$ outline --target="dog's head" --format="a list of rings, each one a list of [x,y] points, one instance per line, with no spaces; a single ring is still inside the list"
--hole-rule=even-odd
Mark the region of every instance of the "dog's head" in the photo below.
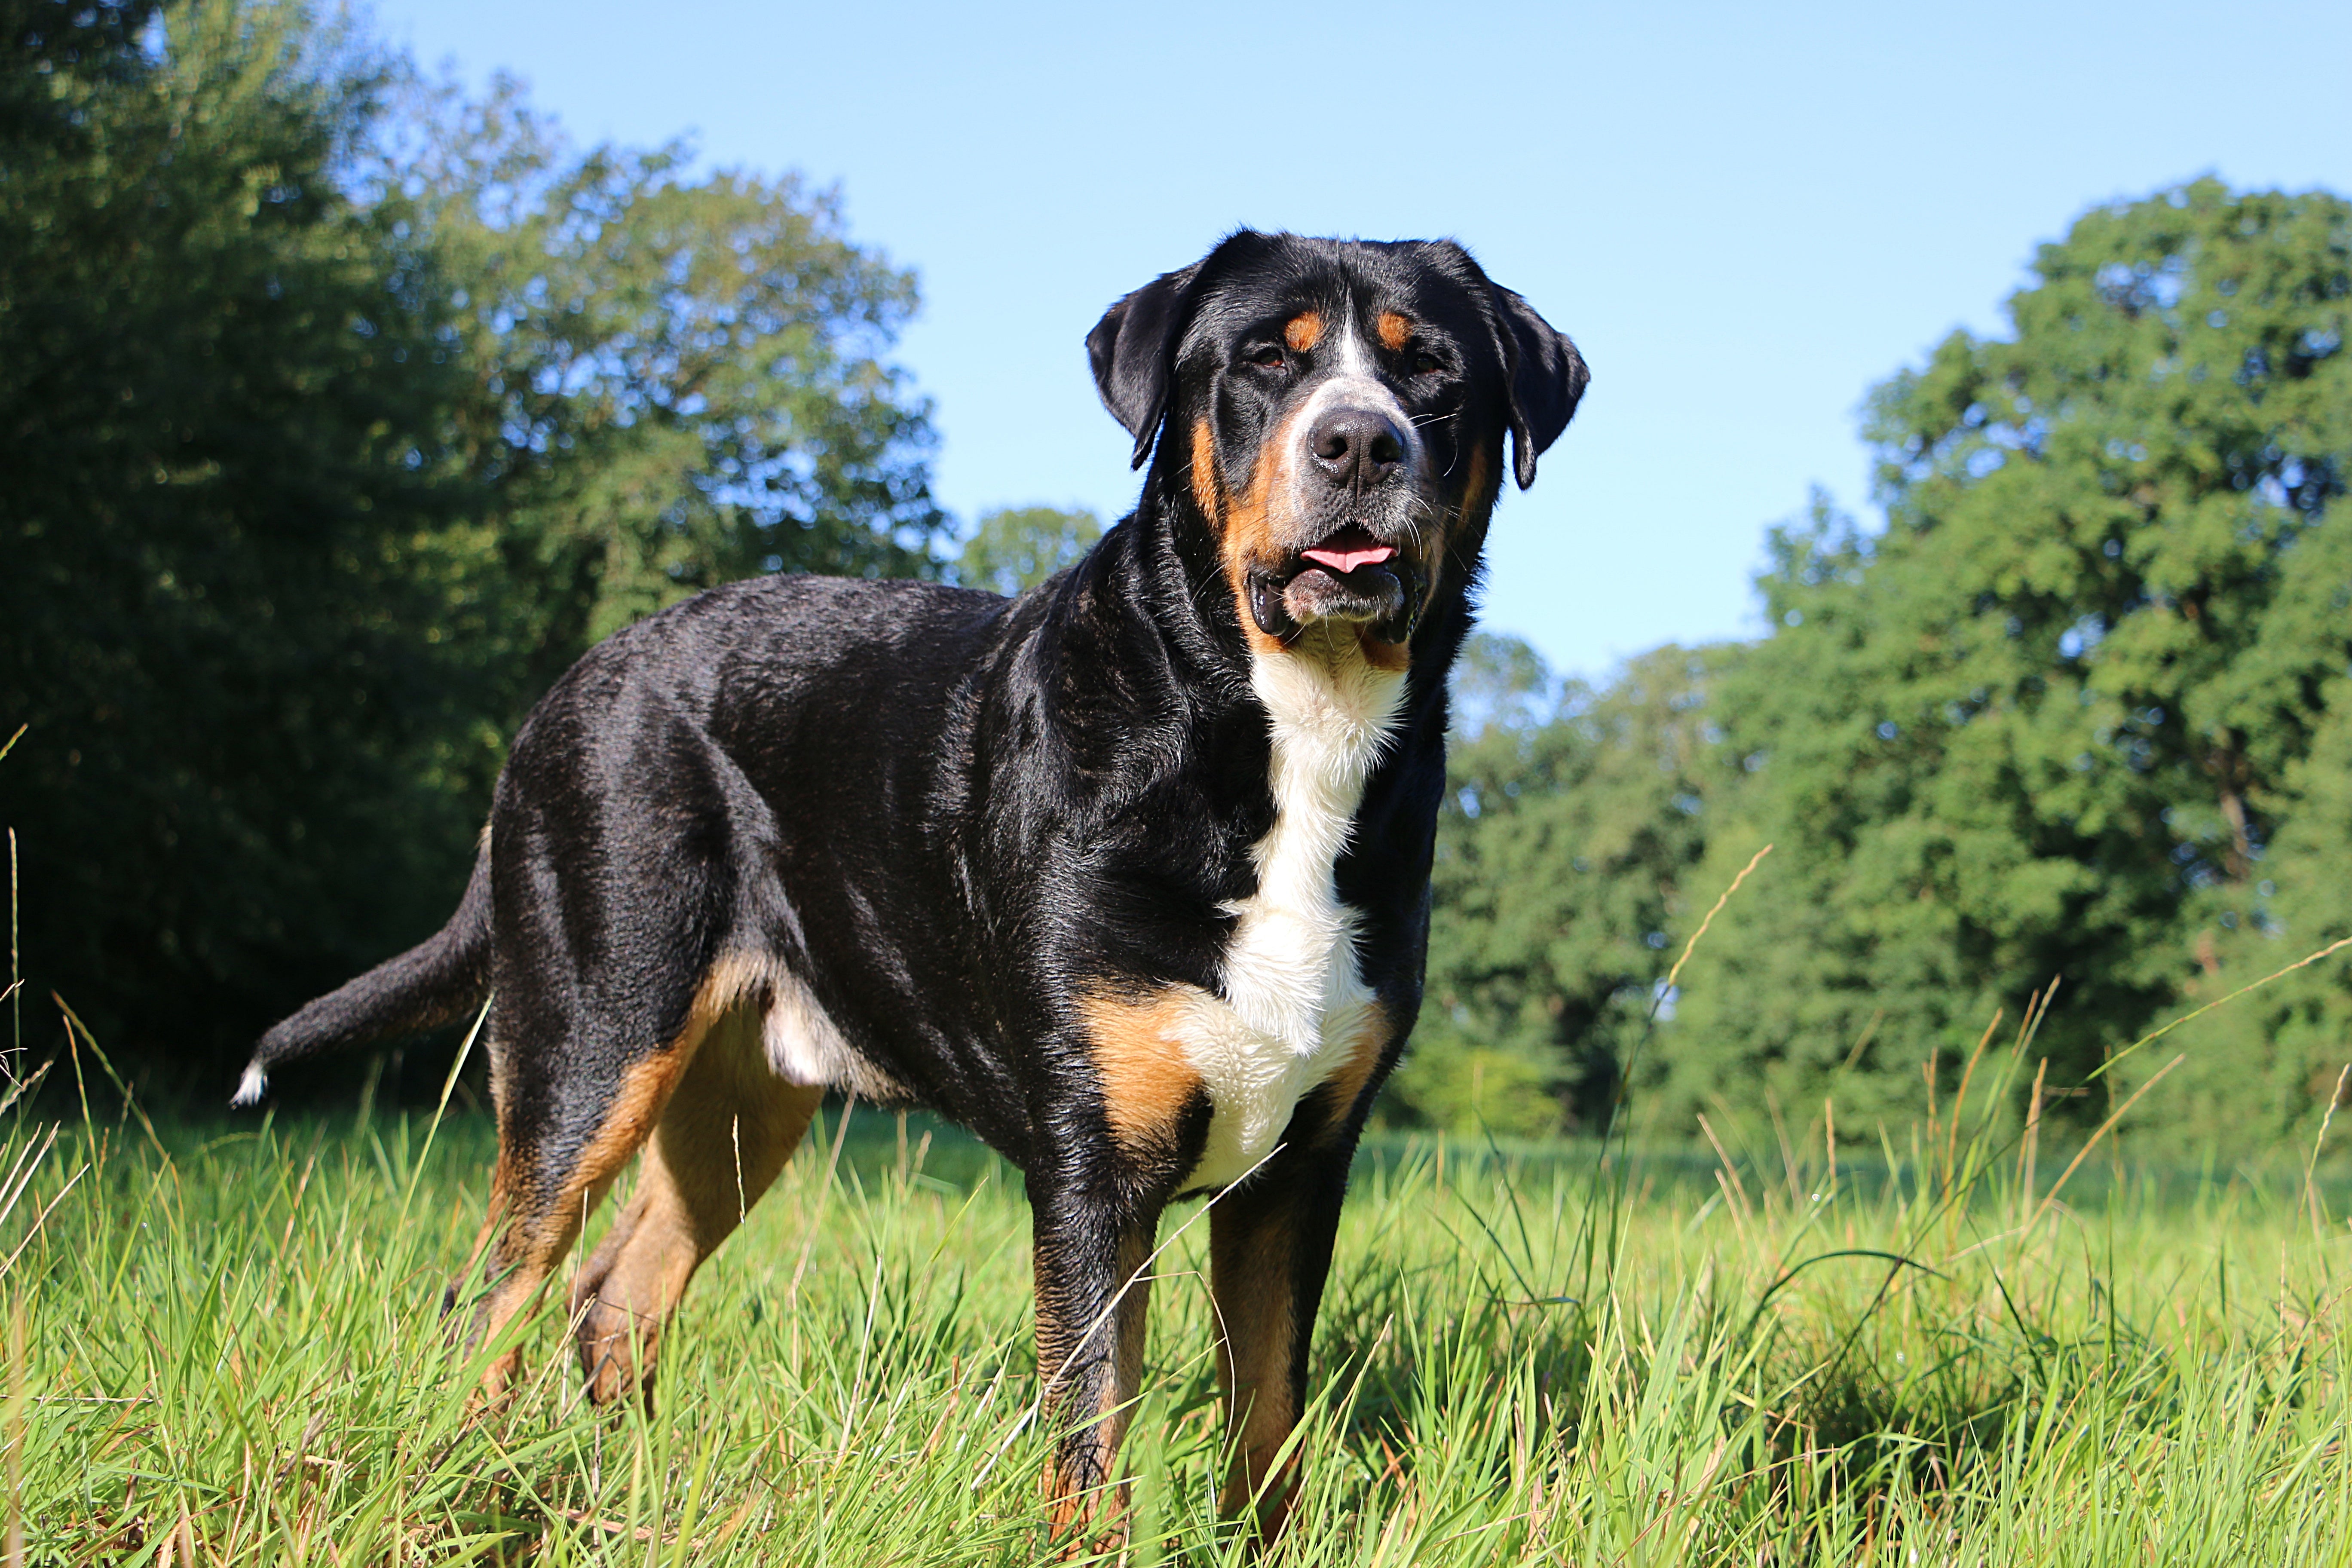
[[[1196,264],[1157,279],[1114,304],[1087,338],[1090,359],[1104,402],[1134,437],[1136,467],[1159,453],[1153,474],[1170,495],[1197,510],[1253,646],[1286,645],[1318,623],[1350,623],[1383,663],[1396,660],[1434,595],[1467,586],[1496,495],[1506,433],[1520,488],[1532,483],[1538,457],[1567,425],[1589,377],[1579,352],[1517,294],[1492,283],[1467,253],[1452,242],[1346,242],[1241,231]]]

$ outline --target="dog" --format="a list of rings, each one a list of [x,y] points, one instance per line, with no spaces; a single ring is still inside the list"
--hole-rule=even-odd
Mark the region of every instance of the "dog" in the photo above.
[[[1309,1345],[1358,1136],[1421,1006],[1451,666],[1467,633],[1507,444],[1519,488],[1572,416],[1589,376],[1575,346],[1452,242],[1345,242],[1244,230],[1114,303],[1086,340],[1096,384],[1147,470],[1139,504],[1075,566],[1014,599],[924,582],[768,576],[708,591],[614,636],[585,655],[535,708],[515,739],[463,900],[443,931],[298,1011],[262,1037],[236,1099],[256,1100],[272,1067],[304,1055],[483,1015],[499,1142],[471,1332],[478,1343],[534,1301],[629,1157],[643,1152],[639,1185],[572,1288],[576,1345],[596,1401],[651,1388],[660,1332],[695,1272],[778,1174],[826,1092],[931,1110],[969,1128],[1023,1172],[1033,1209],[1037,1362],[1058,1437],[1045,1484],[1056,1532],[1116,1517],[1115,1458],[1141,1375],[1149,1254],[1171,1203],[1210,1194],[1211,1279],[1232,1458],[1222,1503],[1270,1538],[1287,1517],[1297,1468],[1281,1456],[1303,1406]]]

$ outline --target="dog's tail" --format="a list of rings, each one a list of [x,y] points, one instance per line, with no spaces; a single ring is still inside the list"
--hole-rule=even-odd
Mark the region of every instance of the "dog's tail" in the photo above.
[[[278,1064],[331,1047],[357,1045],[449,1023],[481,1006],[489,990],[490,877],[488,847],[485,842],[457,911],[439,933],[310,1003],[265,1033],[241,1079],[231,1104],[248,1107],[260,1100],[268,1070]]]

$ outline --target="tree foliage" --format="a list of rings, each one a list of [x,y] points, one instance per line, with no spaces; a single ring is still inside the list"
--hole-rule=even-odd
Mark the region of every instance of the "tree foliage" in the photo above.
[[[1526,1134],[1604,1124],[1615,1100],[1618,1068],[1642,1029],[1686,873],[1705,847],[1696,775],[1707,747],[1699,713],[1713,669],[1711,655],[1668,647],[1634,661],[1605,689],[1552,681],[1535,651],[1517,640],[1480,635],[1467,647],[1457,676],[1459,718],[1432,881],[1441,916],[1433,924],[1427,999],[1416,1035],[1419,1067],[1406,1080],[1410,1117],[1450,1126],[1481,1120],[1498,1130]]]
[[[2038,1043],[2061,1093],[2084,1089],[2108,1058],[2163,1015],[2218,995],[2352,930],[2352,836],[2346,814],[2352,645],[2352,537],[2331,510],[2352,470],[2352,206],[2329,195],[2233,194],[2210,180],[2084,216],[2064,241],[2043,247],[2001,341],[1958,333],[1873,394],[1868,419],[1886,527],[1871,534],[1826,507],[1777,534],[1761,587],[1772,633],[1759,644],[1711,656],[1687,785],[1706,838],[1685,881],[1717,888],[1765,841],[1778,851],[1701,952],[1689,997],[1661,1028],[1643,1089],[1653,1112],[1675,1123],[1711,1102],[1811,1104],[1835,1091],[1850,1126],[1918,1110],[1932,1079],[1948,1089],[1997,1007],[2014,1023],[2034,990],[2063,983]],[[2330,1089],[2346,1051],[2347,966],[2337,961],[2188,1033],[2200,1131],[2253,1140],[2281,1132]],[[1556,848],[1519,839],[1523,805],[1475,830],[1534,888],[1566,888],[1609,840],[1599,826],[1570,827]],[[1563,815],[1582,784],[1533,762],[1567,739],[1520,743],[1518,783]],[[2160,1061],[2130,1062],[2066,1104],[2087,1115]],[[1606,895],[1567,898],[1549,919],[1561,941]],[[1483,738],[1460,752],[1461,777],[1487,794]],[[1645,862],[1628,874],[1636,900],[1659,880]],[[1678,945],[1691,910],[1683,899],[1664,928]],[[1481,916],[1484,941],[1509,928],[1500,912]],[[1622,678],[1629,692],[1655,677],[1640,665]],[[1613,1043],[1622,1030],[1595,1026],[1578,1037]]]
[[[279,0],[0,1],[0,734],[29,727],[0,768],[0,814],[18,836],[26,979],[62,991],[127,1054],[194,1075],[225,1064],[272,1014],[429,931],[452,903],[505,738],[545,684],[595,638],[702,586],[755,572],[929,573],[1012,594],[1061,571],[1101,532],[1092,514],[1037,506],[989,512],[953,558],[928,484],[929,409],[888,355],[916,301],[914,279],[848,236],[837,194],[740,172],[699,173],[686,148],[575,150],[506,82],[476,99],[427,82],[355,31]],[[1868,400],[1882,529],[1821,504],[1772,536],[1759,642],[1646,654],[1601,686],[1555,679],[1523,643],[1477,638],[1458,672],[1453,779],[1439,826],[1427,1005],[1389,1115],[1528,1133],[1603,1126],[1625,1099],[1658,1127],[1838,1103],[1840,1126],[1866,1136],[1948,1091],[1986,1023],[2061,986],[2038,1040],[2061,1116],[2096,1117],[2181,1047],[2179,1137],[2257,1145],[2308,1122],[2352,1051],[2352,963],[2338,954],[2118,1061],[2143,1030],[2352,933],[2352,540],[2340,513],[2352,467],[2352,205],[2327,194],[2233,193],[2210,179],[2086,214],[2011,300],[2008,336],[1953,335]],[[1715,895],[1765,842],[1777,851],[1709,934],[1676,997],[1660,986]]]
[[[2036,259],[2037,281],[2012,299],[2011,340],[1948,339],[1923,370],[1895,376],[1870,402],[1886,531],[1867,540],[1833,519],[1787,534],[1762,587],[1777,630],[1727,686],[1722,723],[1736,747],[1763,755],[1748,815],[1795,849],[1721,949],[1717,981],[1687,1018],[1709,1052],[1811,1088],[1871,1026],[1889,1079],[1916,1079],[1930,1054],[1956,1068],[1998,1005],[2017,1018],[2031,990],[2061,979],[2063,999],[2041,1034],[2057,1083],[2080,1084],[2164,1010],[2207,991],[2226,971],[2219,938],[2231,925],[2260,936],[2244,963],[2282,953],[2287,933],[2264,889],[2301,870],[2269,862],[2288,776],[2326,717],[2325,687],[2352,654],[2352,552],[2326,513],[2352,464],[2352,376],[2339,351],[2352,304],[2352,209],[2332,196],[2233,195],[2209,180],[2136,205],[2092,212]]]
[[[913,279],[846,238],[836,195],[740,174],[692,175],[681,150],[573,153],[505,87],[479,104],[424,88],[402,61],[292,5],[257,0],[84,7],[11,0],[0,70],[0,714],[28,731],[0,771],[0,807],[20,840],[26,977],[64,993],[131,1053],[198,1068],[236,1054],[260,1022],[436,925],[454,900],[505,737],[544,683],[599,635],[709,583],[761,570],[925,571],[944,520],[927,494],[928,408],[884,357],[915,300]]]
[[[1031,506],[996,509],[982,514],[972,535],[964,542],[951,569],[955,580],[963,586],[982,588],[1010,596],[1037,584],[1075,563],[1103,533],[1101,520],[1090,510]]]
[[[859,575],[922,574],[947,521],[928,494],[929,404],[884,357],[916,305],[915,279],[846,237],[838,192],[807,192],[797,178],[723,172],[694,179],[683,143],[644,153],[602,146],[574,156],[551,121],[531,112],[515,83],[501,79],[481,101],[411,82],[371,185],[384,197],[412,201],[442,268],[475,384],[456,432],[467,465],[497,489],[502,547],[555,617],[558,650],[568,655],[686,594],[759,572],[807,571]]]
[[[44,5],[13,8],[0,221],[0,519],[8,568],[0,574],[0,713],[30,728],[0,775],[21,847],[26,970],[36,984],[61,986],[100,1017],[124,1016],[143,998],[255,999],[321,954],[350,955],[412,910],[380,906],[372,894],[415,885],[411,853],[449,836],[428,778],[436,738],[484,698],[454,647],[414,636],[463,587],[442,552],[470,510],[466,478],[442,458],[445,422],[464,384],[422,253],[394,205],[354,205],[337,184],[386,85],[383,68],[280,13],[131,8],[81,12]]]

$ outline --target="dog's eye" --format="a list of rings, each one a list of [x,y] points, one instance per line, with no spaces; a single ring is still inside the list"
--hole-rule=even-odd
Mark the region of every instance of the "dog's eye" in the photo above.
[[[1281,368],[1286,362],[1285,351],[1280,347],[1270,343],[1258,346],[1247,351],[1244,356],[1248,363],[1262,368],[1272,369]]]
[[[1412,374],[1418,375],[1436,373],[1443,368],[1443,363],[1435,355],[1424,349],[1415,349],[1410,356],[1409,362]]]

